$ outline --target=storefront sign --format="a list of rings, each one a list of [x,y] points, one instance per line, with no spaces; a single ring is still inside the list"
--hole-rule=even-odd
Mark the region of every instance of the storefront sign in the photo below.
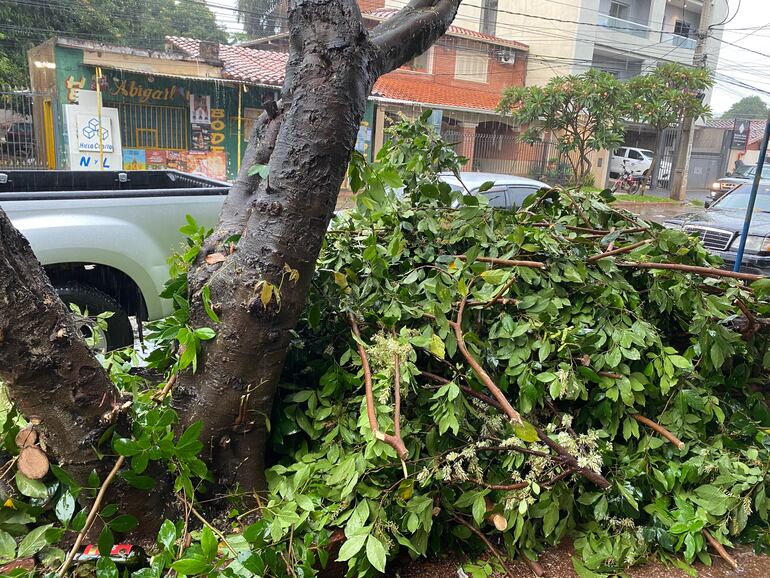
[[[79,95],[79,91],[85,87],[86,81],[84,76],[81,76],[80,80],[75,80],[74,76],[70,75],[65,81],[65,87],[67,90],[67,101],[71,103],[77,102]]]
[[[160,101],[171,100],[182,94],[183,90],[175,85],[162,89],[147,87],[141,84],[137,84],[134,80],[128,81],[124,79],[114,78],[114,88],[110,92],[110,96],[122,96],[130,98],[138,98],[140,103],[145,103],[151,100]]]
[[[123,170],[146,170],[146,155],[144,149],[123,149]]]
[[[734,121],[734,125],[732,137],[731,148],[733,150],[745,150],[747,145],[750,129],[750,120],[736,118]]]
[[[217,152],[224,152],[225,130],[225,110],[217,108],[211,110],[211,114],[212,120],[210,128],[211,130],[211,150]]]
[[[95,114],[79,113],[77,116],[77,136],[78,150],[82,151],[111,153],[114,152],[111,118],[102,116],[101,118]]]

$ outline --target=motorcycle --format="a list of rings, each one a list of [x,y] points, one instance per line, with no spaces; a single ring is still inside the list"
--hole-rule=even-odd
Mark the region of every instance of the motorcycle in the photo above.
[[[641,177],[635,177],[628,169],[626,165],[626,161],[623,161],[623,171],[614,184],[612,190],[613,194],[619,191],[626,191],[630,194],[635,194],[639,192],[643,178]]]

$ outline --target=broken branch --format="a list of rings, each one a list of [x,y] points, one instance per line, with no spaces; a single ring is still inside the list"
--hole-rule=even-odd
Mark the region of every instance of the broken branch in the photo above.
[[[470,524],[458,515],[452,514],[453,519],[462,524],[482,540],[489,550],[498,560],[504,569],[508,578],[515,578],[515,577],[505,562],[501,554],[497,549],[482,532]]]
[[[765,276],[756,274],[737,272],[713,268],[672,263],[636,262],[621,262],[616,264],[620,267],[644,269],[674,270],[697,274],[709,277],[726,277],[749,281],[755,281],[766,278]]]
[[[384,433],[379,428],[376,415],[372,385],[372,375],[365,349],[362,344],[361,334],[357,323],[352,313],[349,313],[349,319],[352,330],[357,339],[357,346],[364,373],[365,387],[365,394],[368,420],[375,438],[388,444],[395,450],[402,462],[408,457],[408,452],[400,436],[396,436]]]
[[[737,570],[738,566],[737,562],[727,551],[724,546],[715,539],[710,533],[707,529],[703,529],[702,532],[704,536],[712,547],[717,551],[718,555],[724,559],[733,569],[733,570]]]
[[[608,251],[596,255],[590,256],[586,261],[590,263],[612,256],[627,253],[652,242],[654,239],[648,239],[626,246],[608,250]]]
[[[680,450],[684,448],[685,444],[664,427],[645,417],[639,414],[633,414],[632,417],[640,423],[652,429],[674,445]]]
[[[507,266],[518,266],[523,267],[538,268],[542,269],[546,267],[545,263],[539,261],[523,260],[516,260],[477,256],[474,260],[481,262]],[[467,256],[463,255],[454,255],[452,256],[463,261],[467,261]]]

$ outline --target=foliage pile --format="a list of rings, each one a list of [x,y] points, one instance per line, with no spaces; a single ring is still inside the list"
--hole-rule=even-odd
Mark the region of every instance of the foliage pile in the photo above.
[[[128,458],[121,479],[138,487],[153,485],[146,469],[159,460],[174,476],[185,514],[163,523],[150,565],[131,574],[138,578],[160,578],[170,567],[179,575],[308,577],[335,558],[347,564],[349,576],[375,576],[399,552],[416,556],[444,552],[493,550],[492,564],[470,567],[479,576],[494,569],[497,552],[534,560],[545,547],[572,537],[578,552],[573,564],[582,578],[614,574],[635,563],[657,557],[686,568],[696,560],[710,562],[709,539],[728,545],[739,539],[768,549],[770,414],[764,394],[768,366],[768,281],[757,281],[750,288],[732,279],[652,268],[657,261],[704,268],[718,264],[697,241],[680,232],[650,225],[606,206],[611,197],[547,190],[533,196],[519,213],[491,209],[482,197],[452,190],[437,177],[440,171],[457,171],[461,159],[432,132],[425,118],[415,123],[398,123],[374,165],[356,156],[351,164],[350,183],[357,192],[357,209],[337,217],[327,237],[304,322],[296,331],[280,396],[271,420],[275,464],[268,472],[269,492],[259,498],[257,511],[244,509],[240,496],[213,496],[194,429],[174,438],[174,414],[130,367],[139,361],[126,351],[108,357],[114,379],[135,397],[133,439],[113,437],[112,451]],[[64,553],[49,545],[83,526],[85,512],[76,513],[71,480],[55,468],[56,479],[43,486],[18,477],[12,507],[0,510],[0,559],[41,551],[49,564]],[[204,236],[190,223],[196,239],[186,257],[175,262],[182,274],[172,286],[180,311],[155,330],[162,340],[192,339],[186,326],[183,264]],[[191,371],[195,353],[182,364],[167,357],[174,348],[161,348],[151,363]],[[228,513],[188,535],[188,521],[213,517],[217,511]],[[102,511],[116,533],[134,522]],[[116,577],[115,564],[102,557],[97,574]],[[10,451],[15,433],[7,420],[5,441]]]

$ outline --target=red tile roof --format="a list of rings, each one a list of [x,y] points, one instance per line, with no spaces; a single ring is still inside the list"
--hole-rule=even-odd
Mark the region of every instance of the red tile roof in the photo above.
[[[288,56],[286,53],[219,44],[219,57],[223,64],[222,74],[223,78],[241,81],[249,83],[280,87],[283,83],[286,64]],[[194,58],[199,58],[199,40],[174,36],[167,36],[166,40],[174,48],[189,57]]]
[[[497,45],[512,47],[524,51],[529,51],[528,45],[517,41],[505,39],[458,26],[453,24],[448,27],[447,35],[462,37]],[[371,18],[384,21],[396,14],[400,10],[388,8],[380,8],[380,9],[369,11],[362,14],[366,18]]]
[[[424,78],[420,76],[394,72],[383,76],[377,80],[372,91],[372,96],[400,102],[442,107],[453,107],[458,109],[494,112],[501,98],[499,93],[480,90],[471,90],[454,86],[439,84],[429,75]]]

